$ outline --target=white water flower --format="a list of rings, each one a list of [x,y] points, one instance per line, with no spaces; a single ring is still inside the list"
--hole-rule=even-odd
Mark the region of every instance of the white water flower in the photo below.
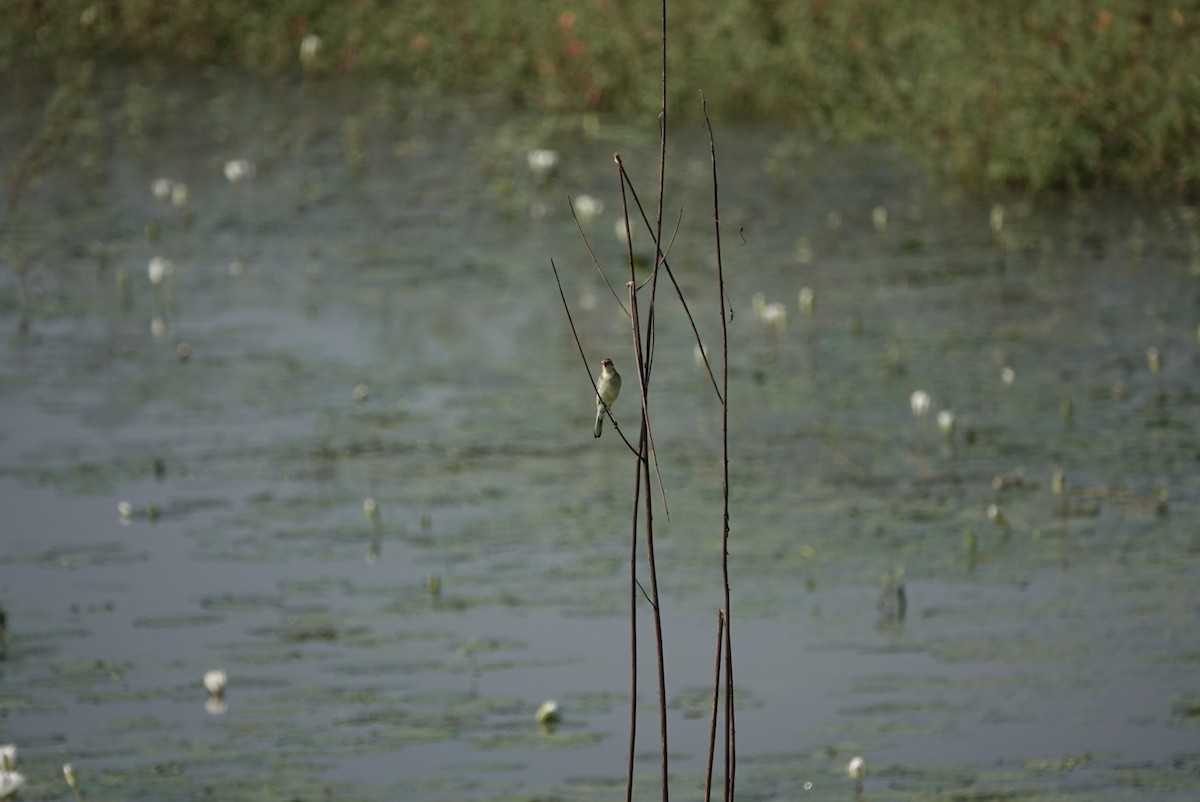
[[[1005,217],[1005,208],[1003,204],[995,203],[991,209],[989,220],[990,227],[994,234],[998,235],[1003,232]]]
[[[15,794],[19,789],[23,787],[26,781],[24,775],[19,772],[13,771],[0,771],[0,799],[5,799]]]
[[[6,771],[14,771],[16,764],[17,746],[11,743],[9,744],[0,745],[0,770]]]
[[[204,686],[210,696],[217,697],[222,696],[227,685],[227,673],[222,669],[216,669],[208,671],[204,674],[203,681]]]
[[[993,503],[988,505],[986,512],[987,516],[992,523],[1002,527],[1007,525],[1007,521],[1002,511],[997,504]]]
[[[378,505],[376,501],[373,497],[367,497],[363,502],[363,511],[368,520],[372,522],[378,522],[380,515]]]
[[[811,316],[815,310],[815,292],[809,287],[804,287],[800,290],[798,299],[800,311],[807,316]]]
[[[178,208],[182,208],[188,204],[188,188],[186,184],[179,182],[171,186],[171,202],[174,207]]]
[[[1052,474],[1051,483],[1051,488],[1054,495],[1064,495],[1066,491],[1066,483],[1064,470],[1060,468],[1055,468]]]
[[[1001,370],[1001,380],[1006,385],[1012,385],[1015,380],[1015,370],[1009,366],[1004,366]]]
[[[955,414],[950,410],[942,410],[937,413],[937,425],[941,433],[948,438],[954,434],[955,430]]]
[[[74,791],[77,787],[77,777],[72,764],[68,762],[69,763],[64,763],[62,768],[65,780],[70,788]]]
[[[577,216],[581,223],[588,224],[604,210],[604,203],[598,199],[592,196],[584,194],[577,197],[574,202],[574,208]]]
[[[1161,372],[1162,364],[1162,359],[1160,351],[1155,347],[1150,347],[1147,351],[1147,365],[1151,373],[1156,375]]]
[[[558,152],[550,149],[533,149],[527,155],[527,160],[529,167],[538,178],[545,179],[554,174],[560,161],[560,156]]]
[[[157,314],[152,317],[151,326],[151,332],[153,337],[160,339],[166,336],[169,331],[169,327],[165,317]]]
[[[255,168],[254,164],[245,159],[234,159],[226,162],[224,166],[224,174],[227,180],[233,184],[237,184],[251,177],[255,174]]]
[[[322,41],[320,37],[315,34],[309,33],[302,38],[300,46],[300,58],[301,62],[307,65],[314,62],[322,46]]]
[[[853,780],[856,794],[861,794],[863,786],[863,782],[867,773],[867,769],[865,759],[860,756],[853,756],[847,764],[846,771],[849,777]]]
[[[357,404],[362,404],[368,399],[370,391],[369,385],[365,383],[359,383],[352,389],[352,400]]]
[[[922,390],[915,390],[910,397],[910,404],[913,414],[919,418],[925,416],[930,410],[932,401],[930,395],[926,392]]]
[[[173,187],[173,182],[167,178],[158,178],[151,184],[152,194],[156,200],[162,202],[169,200]]]
[[[888,211],[883,205],[875,207],[872,213],[872,221],[876,230],[881,233],[887,229],[888,223]]]
[[[561,712],[559,704],[553,699],[543,702],[539,707],[535,715],[536,721],[540,724],[551,724],[556,723],[561,720]]]
[[[763,293],[756,293],[752,300],[752,309],[759,320],[771,327],[781,331],[787,328],[787,311],[785,306],[777,302],[767,303]]]
[[[811,242],[808,237],[801,236],[797,242],[797,259],[800,264],[808,265],[812,263],[814,258],[814,254]]]
[[[148,267],[148,275],[152,284],[159,285],[173,272],[173,266],[171,262],[160,256],[156,256],[150,259]]]

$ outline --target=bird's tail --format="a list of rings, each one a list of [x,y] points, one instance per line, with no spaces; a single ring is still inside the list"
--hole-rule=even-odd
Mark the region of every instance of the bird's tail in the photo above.
[[[597,406],[593,433],[595,438],[599,438],[602,432],[605,407],[599,404]]]

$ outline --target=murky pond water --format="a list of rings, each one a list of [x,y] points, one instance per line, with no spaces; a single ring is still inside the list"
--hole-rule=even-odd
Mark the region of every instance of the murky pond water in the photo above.
[[[631,365],[627,325],[590,265],[565,201],[586,192],[606,204],[587,228],[599,258],[622,284],[612,152],[620,151],[648,201],[656,171],[654,121],[557,120],[374,88],[244,86],[153,83],[97,103],[109,138],[80,135],[69,157],[31,185],[4,221],[0,305],[0,599],[8,620],[0,668],[0,741],[18,742],[27,799],[63,798],[60,763],[72,761],[88,799],[612,799],[623,792],[628,676],[626,563],[633,462],[616,437],[591,438],[592,400],[549,267],[557,261],[588,358]],[[969,199],[934,188],[897,153],[810,147],[789,132],[718,126],[731,333],[732,556],[741,797],[852,799],[847,758],[867,756],[866,799],[1194,799],[1200,790],[1200,451],[1198,222],[1194,210],[1111,198],[1057,205]],[[719,409],[678,308],[661,304],[652,415],[671,516],[657,515],[676,797],[700,798],[720,579]],[[683,217],[670,257],[711,353],[719,350],[704,132],[676,126],[667,218]],[[648,616],[642,632],[644,791],[657,783]],[[40,118],[33,102],[3,111],[5,163]],[[525,158],[534,147],[560,151],[557,175],[538,181]],[[188,185],[184,209],[150,193],[160,176]],[[562,725],[540,730],[533,712],[548,697],[561,701]],[[207,700],[201,676],[220,667],[230,679],[222,701]],[[256,174],[233,186],[221,169],[237,157],[253,161]],[[755,313],[754,294],[783,305],[787,320]],[[635,423],[631,392],[614,409],[627,432]],[[159,285],[147,273],[154,256],[173,265]],[[912,412],[915,390],[931,396],[925,415]],[[813,289],[814,315],[799,308],[801,288]],[[951,437],[938,428],[939,411],[955,413]]]

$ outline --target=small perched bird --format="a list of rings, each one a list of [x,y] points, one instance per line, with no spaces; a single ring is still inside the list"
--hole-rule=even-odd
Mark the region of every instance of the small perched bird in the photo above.
[[[596,398],[596,414],[593,434],[596,439],[601,436],[605,413],[617,400],[621,387],[621,377],[615,369],[612,360],[606,358],[601,361],[602,371],[596,382],[596,387],[598,394]]]

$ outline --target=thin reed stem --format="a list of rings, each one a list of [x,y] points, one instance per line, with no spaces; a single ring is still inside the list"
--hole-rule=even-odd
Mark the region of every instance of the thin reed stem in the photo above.
[[[592,261],[609,291],[620,307],[624,314],[628,317],[629,313],[620,297],[612,285],[600,264],[588,239],[585,231],[577,216],[572,200],[568,194],[567,199],[570,210],[584,245],[587,250]]]
[[[664,645],[661,609],[654,544],[653,513],[650,478],[650,449],[647,382],[643,381],[645,360],[640,328],[640,320],[636,284],[632,279],[629,284],[629,304],[633,321],[634,350],[637,357],[640,395],[643,410],[638,445],[638,477],[645,491],[645,497],[642,509],[644,520],[650,604],[655,631],[655,637],[660,728],[661,789],[663,802],[669,801],[668,767],[668,748]],[[632,527],[636,530],[636,510]],[[631,258],[630,269],[632,275],[633,267]]]
[[[726,801],[733,802],[736,761],[732,644],[731,597],[728,560],[730,528],[729,497],[728,396],[728,351],[727,312],[721,241],[719,202],[719,188],[715,142],[706,101],[701,93],[702,107],[709,140],[712,168],[714,238],[718,277],[718,295],[721,324],[723,383],[721,395],[722,405],[722,575],[724,590],[726,678]]]
[[[714,678],[710,729],[704,789],[705,793],[704,798],[706,802],[710,802],[713,769],[715,760],[715,750],[717,726],[719,715],[719,702],[720,698],[725,616],[724,610],[719,610],[715,655]]]
[[[667,49],[668,45],[667,28],[667,0],[662,0],[661,58],[662,64],[660,127],[660,155],[658,193],[658,207],[655,234],[655,257],[647,337],[649,349],[645,366],[647,385],[654,351],[654,316],[659,267],[665,259],[662,248],[662,227],[664,203],[667,137]],[[645,460],[643,473],[647,499],[646,511],[647,521],[646,542],[652,595],[654,599],[653,611],[655,624],[658,661],[660,729],[661,735],[661,789],[663,802],[668,802],[669,795],[667,709],[665,674],[665,659],[660,608],[651,523],[649,462]],[[654,462],[657,470],[657,455]],[[643,458],[648,455],[643,450]],[[647,417],[647,435],[649,430]]]
[[[732,643],[730,622],[727,613],[725,632],[725,688],[726,692],[725,703],[726,722],[725,735],[726,752],[725,757],[725,796],[726,802],[733,802],[735,794],[736,760],[735,694],[734,689]]]
[[[641,588],[637,576],[638,535],[637,514],[640,502],[640,484],[636,479],[631,514],[630,559],[630,686],[629,739],[627,762],[626,802],[632,802],[636,754],[638,688],[638,647],[637,602],[638,592]],[[640,460],[637,464],[637,471],[641,471]]]

